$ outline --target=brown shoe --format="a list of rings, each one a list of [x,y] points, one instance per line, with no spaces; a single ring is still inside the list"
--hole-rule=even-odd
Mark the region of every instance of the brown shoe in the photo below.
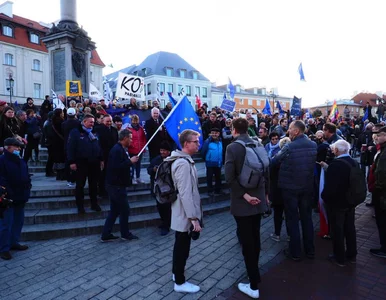
[[[1,258],[5,260],[9,260],[12,259],[12,254],[11,256],[10,252],[1,252],[0,255]]]
[[[27,245],[16,244],[16,245],[11,246],[11,250],[25,251],[26,250],[29,248]]]

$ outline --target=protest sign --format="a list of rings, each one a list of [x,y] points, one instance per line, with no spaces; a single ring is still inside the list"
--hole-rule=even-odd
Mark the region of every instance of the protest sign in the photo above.
[[[118,77],[116,89],[116,96],[121,98],[128,99],[134,98],[138,101],[145,101],[144,86],[144,78],[133,75],[122,73],[120,72]]]
[[[220,107],[222,109],[227,111],[232,112],[234,111],[236,102],[231,100],[225,99],[224,98]]]

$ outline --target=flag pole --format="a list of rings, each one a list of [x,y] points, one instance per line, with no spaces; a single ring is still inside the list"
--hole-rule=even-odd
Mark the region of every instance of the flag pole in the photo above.
[[[138,154],[137,156],[140,156],[142,153],[150,143],[155,136],[162,127],[164,124],[170,117],[174,112],[175,110],[182,101],[182,98],[181,100],[177,102],[177,103],[173,108],[172,110],[157,129]]]

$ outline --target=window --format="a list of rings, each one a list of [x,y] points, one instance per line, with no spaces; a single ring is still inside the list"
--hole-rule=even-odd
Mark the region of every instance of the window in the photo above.
[[[354,110],[352,106],[351,110],[353,113]]]
[[[178,85],[178,93],[184,92],[183,87],[182,85]]]
[[[93,81],[94,81],[93,74],[94,73],[90,71],[90,80]]]
[[[173,69],[169,68],[167,68],[166,71],[166,75],[170,77],[173,76]]]
[[[202,96],[203,98],[207,98],[207,88],[203,87],[202,90]]]
[[[34,98],[41,98],[41,84],[34,83]]]
[[[244,99],[240,99],[239,101],[240,105],[243,105],[244,103]]]
[[[31,43],[39,44],[39,36],[37,34],[31,33],[30,35],[30,39]]]
[[[191,86],[186,86],[186,96],[191,96]]]
[[[165,94],[165,84],[164,83],[160,83],[159,86],[159,91],[161,94],[161,96],[164,92]]]
[[[356,112],[358,113],[359,112],[359,108],[356,108]]]
[[[41,71],[41,69],[40,60],[35,59],[34,58],[33,63],[32,69],[37,71]]]
[[[14,63],[13,55],[9,53],[5,53],[5,57],[4,64],[7,65],[12,65],[13,67]]]
[[[252,102],[253,100],[252,99],[248,99],[248,105],[251,106],[252,106]]]
[[[193,74],[193,79],[197,80],[198,78],[198,72],[194,71]]]
[[[9,26],[3,26],[3,31],[2,29],[3,35],[11,37],[13,37],[13,28]]]
[[[200,87],[195,87],[195,95],[200,96]]]
[[[181,78],[185,78],[186,71],[184,70],[180,70],[180,76]]]
[[[173,93],[173,84],[168,84],[168,92],[169,92]]]
[[[151,83],[148,83],[147,86],[147,95],[150,95],[151,93]]]

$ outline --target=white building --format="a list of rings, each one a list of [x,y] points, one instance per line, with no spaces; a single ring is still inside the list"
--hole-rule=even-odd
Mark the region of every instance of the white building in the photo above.
[[[49,28],[47,24],[39,23],[13,14],[12,7],[13,2],[7,1],[0,5],[0,56],[1,60],[0,75],[0,100],[10,102],[10,93],[13,90],[12,101],[21,104],[25,103],[27,97],[32,97],[39,106],[44,99],[45,95],[51,95],[49,62],[50,58],[47,49],[41,39],[48,32]],[[90,69],[90,82],[94,84],[102,92],[102,72],[104,65],[99,56],[95,50],[91,52]],[[13,79],[13,89],[9,87]]]

